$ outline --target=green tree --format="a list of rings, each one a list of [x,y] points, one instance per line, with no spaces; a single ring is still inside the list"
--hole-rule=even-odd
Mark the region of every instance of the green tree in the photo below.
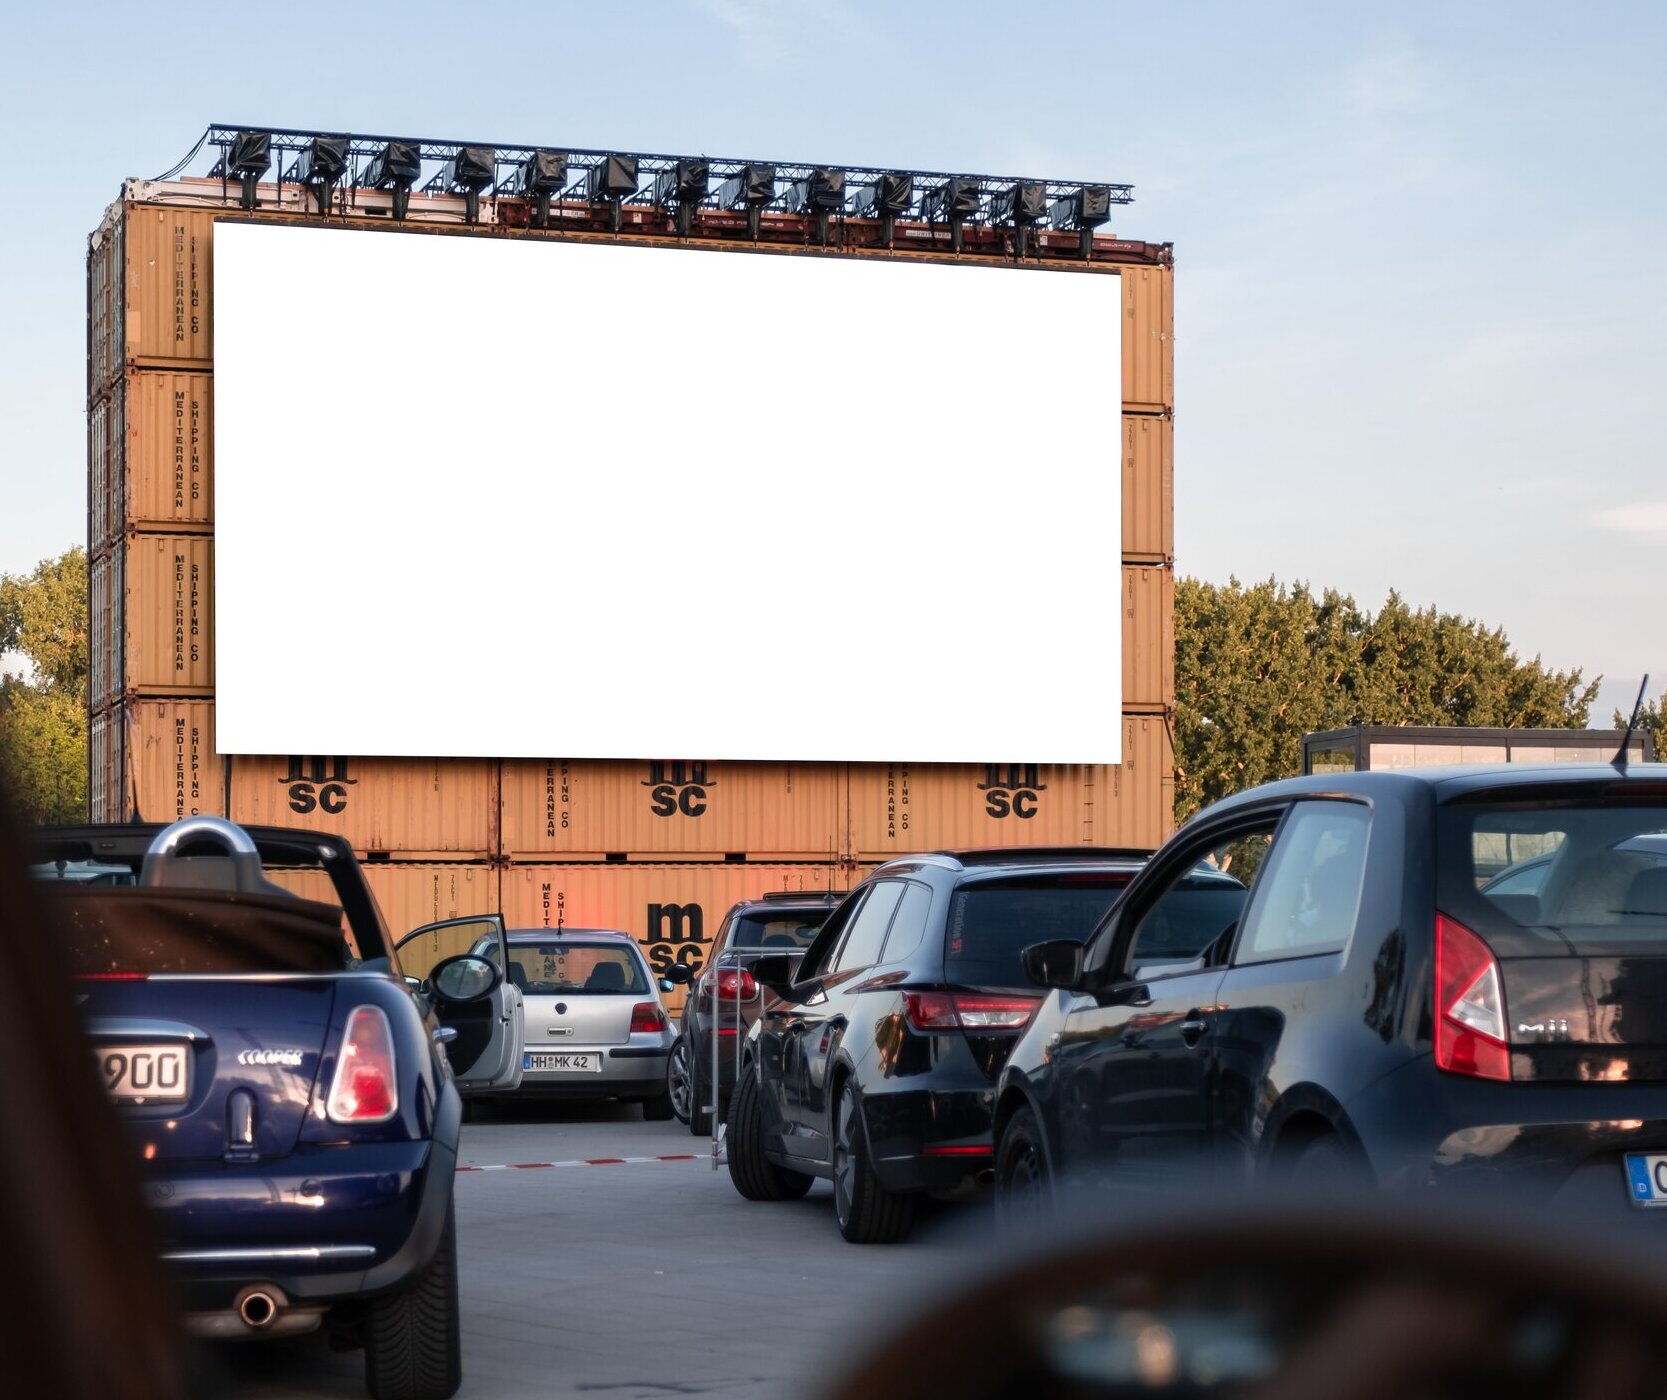
[[[57,559],[43,561],[31,575],[0,575],[0,654],[19,653],[27,668],[25,674],[0,677],[0,770],[19,815],[26,823],[84,820],[87,814],[87,697],[89,650],[88,577],[86,551],[76,546]]]
[[[1213,584],[1182,578],[1176,586],[1176,816],[1181,820],[1199,807],[1243,788],[1300,771],[1303,733],[1365,723],[1583,727],[1598,684],[1584,684],[1580,672],[1549,672],[1538,659],[1518,660],[1502,631],[1456,615],[1412,608],[1394,592],[1375,616],[1333,589],[1317,595],[1304,583]]]
[[[1638,729],[1649,733],[1652,737],[1657,761],[1667,760],[1667,696],[1658,696],[1656,700],[1646,700],[1639,712]],[[1613,712],[1612,725],[1618,729],[1625,729],[1631,716],[1629,710],[1625,712],[1618,709]]]

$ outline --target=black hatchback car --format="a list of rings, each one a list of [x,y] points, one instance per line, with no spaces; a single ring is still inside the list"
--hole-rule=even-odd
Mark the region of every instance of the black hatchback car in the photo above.
[[[1667,869],[1643,838],[1667,831],[1667,766],[1510,766],[1323,775],[1266,785],[1219,803],[1193,819],[1154,857],[1086,946],[1054,942],[1025,950],[1032,980],[1054,988],[1006,1065],[997,1111],[997,1207],[1010,1218],[1047,1204],[1057,1185],[1152,1185],[1190,1166],[1229,1179],[1310,1184],[1345,1176],[1408,1192],[1464,1184],[1603,1209],[1667,1205]],[[1532,894],[1488,882],[1497,871],[1547,856]]]
[[[771,993],[747,1039],[726,1132],[730,1177],[743,1196],[759,1201],[801,1197],[816,1177],[832,1179],[840,1232],[853,1242],[890,1242],[907,1235],[920,1193],[955,1195],[991,1170],[994,1087],[1008,1052],[1036,1008],[1038,992],[1025,981],[1021,948],[1042,932],[1059,941],[1086,937],[1137,870],[1146,853],[1082,848],[919,854],[878,867],[831,915],[796,964],[791,954],[764,956],[753,963],[752,974]]]

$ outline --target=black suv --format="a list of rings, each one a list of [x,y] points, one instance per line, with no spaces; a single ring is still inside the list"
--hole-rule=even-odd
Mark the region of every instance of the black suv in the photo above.
[[[1151,1185],[1191,1166],[1219,1179],[1296,1182],[1353,1176],[1405,1191],[1467,1184],[1613,1208],[1667,1205],[1667,867],[1652,849],[1667,826],[1667,766],[1516,766],[1332,774],[1263,785],[1197,815],[1154,857],[1086,946],[1059,942],[1025,950],[1031,979],[1053,989],[1006,1065],[997,1110],[997,1206],[1008,1219],[1048,1205],[1057,1185]],[[1491,875],[1547,856],[1532,892],[1514,893]]]
[[[1093,929],[1138,868],[1146,853],[1078,847],[917,855],[880,865],[832,914],[795,966],[787,953],[758,958],[751,973],[772,994],[746,1040],[727,1131],[728,1170],[738,1191],[751,1200],[779,1200],[802,1196],[816,1177],[832,1179],[839,1228],[848,1241],[883,1242],[902,1239],[910,1228],[919,1192],[954,1196],[989,1174],[992,1157],[991,1125],[996,1081],[1009,1050],[1038,1004],[1021,966],[1021,948],[1039,937],[1082,939]]]
[[[714,1046],[711,1032],[716,1019],[718,1109],[720,1122],[726,1117],[743,1040],[757,1016],[762,996],[750,965],[761,956],[783,952],[796,959],[809,944],[846,892],[783,891],[736,903],[725,916],[704,972],[696,978],[685,965],[673,963],[667,974],[674,981],[692,983],[679,1021],[679,1036],[668,1057],[667,1088],[675,1115],[698,1137],[711,1130]]]

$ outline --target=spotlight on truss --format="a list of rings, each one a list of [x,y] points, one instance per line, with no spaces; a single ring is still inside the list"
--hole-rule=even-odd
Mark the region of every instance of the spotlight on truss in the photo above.
[[[241,184],[241,206],[248,211],[257,207],[256,193],[259,179],[271,166],[271,137],[268,133],[244,130],[237,132],[225,159],[226,172],[237,176]]]
[[[388,142],[371,160],[366,168],[360,183],[374,189],[391,188],[392,215],[397,220],[403,220],[407,215],[411,188],[421,174],[421,157],[415,144],[395,139]]]
[[[775,198],[776,171],[774,166],[748,163],[720,187],[718,198],[721,205],[728,208],[745,208],[747,215],[749,236],[756,241],[759,237],[762,209]]]
[[[654,204],[673,210],[679,236],[688,237],[691,231],[694,210],[707,198],[710,172],[709,162],[703,158],[678,159],[672,167],[662,172],[655,179],[652,194]]]
[[[1103,186],[1083,186],[1051,205],[1049,212],[1049,220],[1055,228],[1080,230],[1081,237],[1080,246],[1081,255],[1086,259],[1091,255],[1094,230],[1110,219],[1110,190]]]
[[[879,217],[882,221],[883,244],[888,248],[892,246],[896,218],[907,213],[913,203],[913,177],[910,173],[894,171],[881,174],[873,182],[858,189],[854,196],[855,212],[860,217]]]
[[[349,139],[344,136],[315,136],[297,158],[292,173],[299,184],[312,190],[321,216],[327,212],[333,190],[348,169]]]
[[[621,154],[609,154],[599,163],[589,168],[587,176],[587,197],[591,203],[605,203],[609,206],[611,230],[617,234],[622,226],[622,205],[625,199],[637,191],[639,180],[638,160],[635,155]]]
[[[465,146],[459,148],[443,168],[440,177],[440,184],[448,190],[464,192],[466,209],[465,214],[466,222],[476,224],[479,220],[481,191],[494,183],[496,176],[496,157],[494,148],[481,146]]]
[[[516,190],[533,201],[532,223],[539,228],[548,227],[550,207],[553,197],[561,192],[567,181],[568,159],[566,154],[542,150],[533,152],[518,168]]]
[[[991,219],[996,225],[1011,225],[1015,232],[1015,254],[1021,259],[1025,256],[1031,228],[1042,221],[1047,215],[1046,186],[1040,182],[1018,182],[998,192],[992,200]]]
[[[811,213],[816,217],[816,240],[823,245],[828,244],[830,215],[842,211],[845,200],[845,172],[841,169],[829,167],[812,168],[806,178],[795,182],[790,186],[786,199],[788,208],[795,213]]]
[[[948,221],[950,229],[952,251],[959,253],[962,249],[964,224],[968,219],[976,217],[980,211],[981,195],[979,181],[972,177],[954,176],[928,192],[922,200],[923,217],[932,222]]]

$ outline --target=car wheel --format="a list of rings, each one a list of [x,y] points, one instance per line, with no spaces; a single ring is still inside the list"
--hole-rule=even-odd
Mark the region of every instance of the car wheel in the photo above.
[[[709,1136],[712,1131],[712,1119],[709,1103],[710,1092],[703,1072],[708,1062],[702,1057],[696,1054],[691,1047],[689,1062],[690,1102],[691,1107],[688,1126],[692,1135],[703,1137]]]
[[[733,1100],[726,1139],[728,1167],[732,1183],[744,1198],[757,1201],[780,1201],[797,1199],[805,1195],[813,1182],[810,1176],[782,1168],[769,1161],[764,1152],[762,1111],[756,1074],[749,1070],[744,1075]]]
[[[654,1097],[641,1101],[644,1121],[656,1122],[671,1121],[676,1114],[669,1089]]]
[[[377,1400],[447,1400],[461,1384],[461,1354],[454,1207],[449,1204],[439,1246],[430,1265],[413,1285],[401,1292],[372,1300],[367,1307],[364,1330],[367,1390]]]
[[[1052,1222],[1054,1208],[1053,1186],[1043,1145],[1039,1123],[1030,1107],[1022,1107],[1015,1113],[1006,1126],[998,1147],[995,1172],[995,1202],[998,1225],[1004,1233],[1019,1237],[1036,1228]]]
[[[690,1056],[687,1035],[680,1035],[675,1041],[668,1056],[667,1071],[667,1091],[675,1118],[685,1124],[690,1123],[692,1100],[692,1086],[690,1078]]]
[[[912,1226],[918,1200],[915,1193],[890,1191],[881,1184],[874,1173],[854,1084],[848,1079],[842,1083],[836,1109],[833,1150],[835,1208],[839,1229],[846,1240],[856,1243],[895,1243],[906,1238]]]

